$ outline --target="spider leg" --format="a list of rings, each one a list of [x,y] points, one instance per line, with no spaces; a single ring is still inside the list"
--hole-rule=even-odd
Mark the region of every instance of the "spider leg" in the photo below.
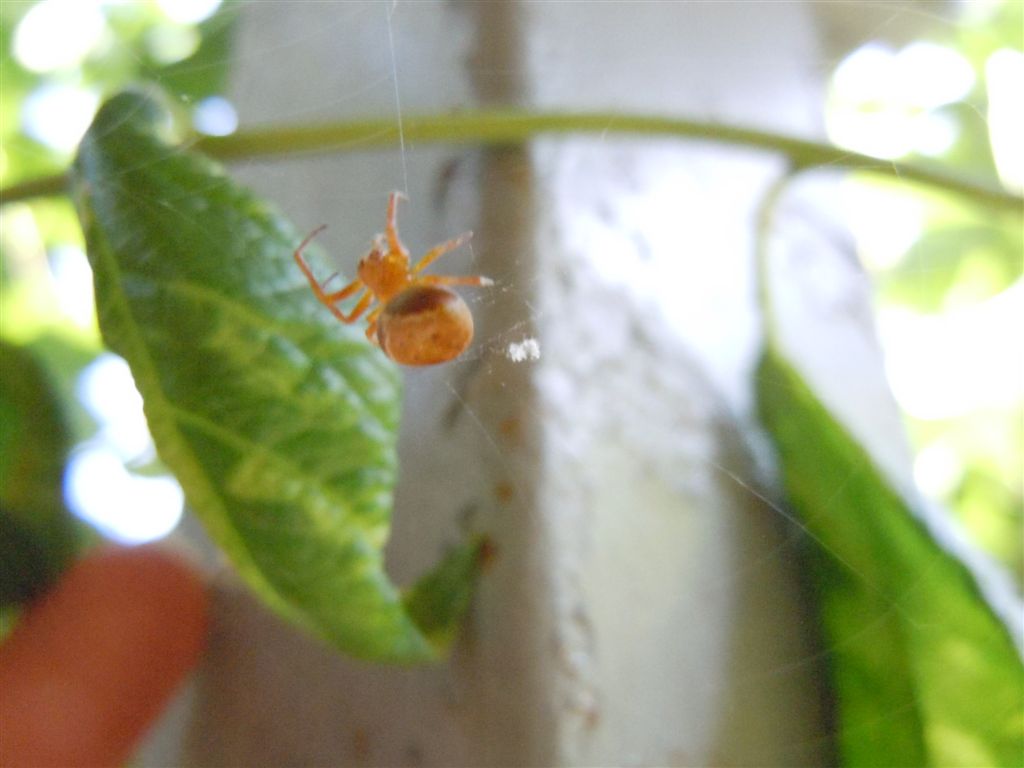
[[[333,304],[357,293],[361,289],[366,287],[361,280],[357,279],[338,291],[328,294],[322,292],[322,285],[321,290],[323,297],[321,301],[325,303]]]
[[[299,257],[303,251],[315,237],[327,228],[327,224],[323,224],[313,230],[300,244],[296,250],[295,256]]]
[[[331,303],[326,305],[336,317],[346,324],[350,324],[356,321],[359,317],[363,315],[373,302],[374,298],[373,293],[367,292],[357,303],[350,313],[347,316]]]
[[[386,236],[389,249],[392,253],[407,253],[406,249],[399,238],[397,224],[397,204],[399,199],[407,199],[403,193],[395,191],[390,194],[387,210],[386,229]]]
[[[363,296],[350,313],[346,315],[335,306],[336,303],[355,294],[361,289],[365,289],[365,285],[358,279],[338,291],[331,293],[326,293],[302,255],[302,252],[314,238],[318,234],[325,229],[327,225],[322,225],[305,238],[296,250],[293,255],[296,262],[307,279],[314,294],[318,301],[328,308],[336,318],[346,323],[351,323],[364,313],[373,301],[373,296],[370,292]]]
[[[373,299],[373,295],[367,292],[359,301],[350,313],[347,315],[343,312],[335,305],[326,301],[321,301],[328,310],[340,321],[347,324],[355,322],[366,310],[372,303]]]
[[[309,282],[315,293],[319,296],[322,292],[319,284],[302,255],[303,251],[316,236],[326,228],[326,225],[322,225],[310,233],[300,244],[293,254],[294,259]]]
[[[361,286],[361,282],[357,280],[340,291],[333,294],[325,293],[321,284],[314,275],[310,267],[302,255],[303,251],[316,236],[325,229],[327,225],[321,225],[307,236],[295,251],[293,257],[300,269],[307,279],[317,299],[326,305],[352,294]]]
[[[424,270],[429,265],[445,254],[454,250],[467,242],[471,239],[473,233],[470,230],[457,237],[444,242],[428,251],[417,263],[411,270],[411,274],[417,274]]]
[[[372,342],[374,345],[378,345],[377,330],[378,321],[377,320],[383,309],[383,304],[372,311],[367,317],[367,325],[365,333],[368,340]]]
[[[325,293],[303,260],[300,265],[309,281],[312,290],[317,300],[326,307],[339,319],[347,323],[351,323],[363,313],[373,300],[372,294],[368,293],[360,299],[351,313],[347,316],[335,306],[336,303],[366,288],[361,281],[357,280],[337,292],[329,294]]]

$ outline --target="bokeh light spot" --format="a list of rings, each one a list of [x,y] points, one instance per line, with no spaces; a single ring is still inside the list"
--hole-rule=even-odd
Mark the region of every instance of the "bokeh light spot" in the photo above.
[[[178,523],[183,513],[184,494],[177,480],[169,474],[144,476],[130,472],[126,464],[150,462],[156,455],[142,409],[142,401],[126,362],[118,356],[108,353],[100,356],[83,371],[78,380],[77,392],[79,399],[100,425],[97,435],[78,448],[69,459],[65,480],[65,496],[69,507],[77,516],[93,525],[109,538],[124,543],[141,543],[166,536]]]
[[[216,12],[222,0],[157,0],[157,5],[169,19],[181,24],[194,24],[202,22]]]
[[[974,86],[975,76],[970,63],[954,49],[926,42],[915,42],[896,52],[880,44],[872,42],[860,47],[841,62],[833,77],[827,121],[830,136],[840,145],[881,158],[894,159],[914,151],[937,156],[953,145],[960,127],[948,118],[934,112],[936,108],[965,99]]]
[[[1024,191],[1024,127],[1024,98],[1021,94],[1024,87],[1024,52],[1008,49],[1000,49],[991,54],[985,64],[985,75],[989,106],[988,113],[989,135],[998,172],[1003,183],[1018,193]]]
[[[99,103],[99,95],[90,90],[71,86],[50,84],[40,86],[29,95],[22,107],[22,119],[25,131],[38,141],[59,152],[70,153],[75,149],[91,122]]]
[[[190,26],[177,26],[165,24],[148,29],[145,39],[148,52],[153,59],[163,65],[168,65],[185,59],[192,55],[198,50],[201,40],[198,30]]]
[[[13,45],[14,58],[24,67],[34,72],[43,73],[78,66],[99,41],[106,28],[105,18],[97,3],[86,0],[43,0],[29,9],[20,21],[15,31]]]
[[[63,245],[53,248],[50,254],[50,264],[54,282],[54,289],[60,309],[77,327],[90,330],[95,324],[95,309],[92,274],[86,255],[79,247]]]
[[[101,446],[90,445],[73,454],[69,462],[66,477],[65,494],[69,506],[76,515],[94,526],[107,537],[121,543],[132,544],[142,543],[164,537],[176,527],[183,513],[184,495],[178,483],[171,476],[143,477],[128,472],[116,454]]]
[[[193,114],[193,124],[197,130],[207,135],[220,136],[231,134],[237,129],[238,123],[237,114],[233,106],[228,100],[218,96],[212,96],[202,100],[197,106]]]
[[[81,372],[78,381],[77,394],[81,402],[101,426],[101,437],[111,451],[123,461],[135,461],[152,455],[152,442],[143,411],[142,399],[136,388],[127,363],[118,356],[109,353],[101,355]]]

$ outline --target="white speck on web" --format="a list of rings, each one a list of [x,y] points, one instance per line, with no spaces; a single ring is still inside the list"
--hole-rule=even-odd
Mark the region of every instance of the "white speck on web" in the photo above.
[[[506,355],[512,362],[522,362],[528,360],[536,360],[540,358],[540,347],[538,341],[533,338],[528,338],[518,342],[513,342],[509,344],[506,350]]]

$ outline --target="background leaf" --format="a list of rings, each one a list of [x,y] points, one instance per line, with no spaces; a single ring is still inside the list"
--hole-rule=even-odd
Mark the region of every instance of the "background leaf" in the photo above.
[[[69,434],[55,394],[41,367],[27,350],[0,340],[0,442],[0,608],[19,604],[41,592],[52,582],[75,553],[79,540],[78,531],[64,504],[62,492],[62,479],[69,442]]]
[[[812,576],[821,616],[838,716],[840,752],[843,766],[1019,765],[1024,751],[1024,669],[1021,652],[965,564],[938,543],[900,495],[886,481],[868,455],[833,418],[791,366],[770,349],[763,355],[758,372],[758,396],[762,419],[774,439],[781,460],[787,495],[810,534],[821,544],[810,551]]]
[[[364,339],[362,329],[339,324],[316,303],[291,256],[300,238],[273,210],[228,179],[215,164],[160,139],[169,131],[167,112],[147,95],[126,92],[104,104],[84,140],[74,167],[73,184],[94,275],[100,325],[105,341],[130,363],[160,455],[177,476],[198,515],[250,584],[276,609],[355,655],[378,660],[407,662],[433,658],[437,651],[404,608],[402,597],[384,574],[382,548],[387,538],[394,480],[400,380],[395,367]],[[459,589],[442,579],[438,600],[464,602]]]

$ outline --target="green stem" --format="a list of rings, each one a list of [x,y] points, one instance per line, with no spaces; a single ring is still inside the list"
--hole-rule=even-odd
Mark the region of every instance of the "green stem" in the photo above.
[[[710,122],[618,113],[534,113],[519,111],[490,110],[428,116],[403,115],[402,132],[407,148],[419,142],[476,145],[517,145],[542,135],[590,134],[602,140],[625,136],[647,138],[659,136],[700,140],[783,154],[795,170],[825,166],[845,170],[860,170],[949,191],[990,207],[1019,211],[1024,208],[1024,199],[989,183],[958,175],[936,167],[882,160],[826,144],[767,131]],[[223,162],[263,159],[299,154],[352,152],[399,145],[398,125],[392,118],[250,129],[225,137],[206,137],[197,139],[194,147]],[[0,204],[64,191],[64,177],[51,177],[13,186],[0,192]]]
[[[37,178],[14,184],[0,190],[0,205],[41,197],[67,194],[69,179],[67,174],[57,175]]]
[[[797,171],[789,170],[771,184],[761,199],[757,213],[755,237],[755,274],[758,302],[764,322],[764,342],[766,347],[773,347],[777,345],[780,337],[780,332],[777,324],[778,318],[775,311],[770,282],[771,235],[776,212],[783,193],[792,181]]]

